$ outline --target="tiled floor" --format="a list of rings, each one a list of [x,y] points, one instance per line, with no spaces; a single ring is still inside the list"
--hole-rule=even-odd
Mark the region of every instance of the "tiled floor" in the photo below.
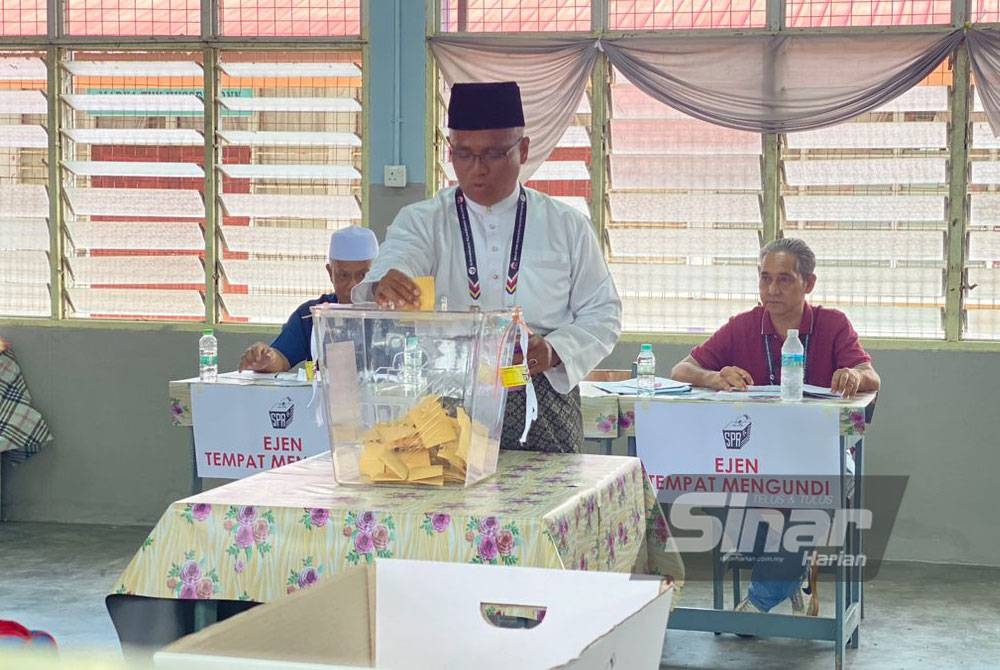
[[[1000,569],[888,562],[866,588],[866,610],[859,651],[848,651],[846,668],[916,668],[1000,668]],[[148,528],[0,522],[0,618],[14,618],[33,628],[49,630],[57,639],[64,654],[80,650],[118,654],[118,641],[102,600],[148,532]],[[733,636],[669,630],[665,640],[662,668],[748,669],[771,668],[833,669],[834,661],[832,643],[776,639],[744,639]],[[690,583],[684,593],[684,605],[709,606],[710,583]],[[829,608],[831,593],[827,585],[824,606]]]

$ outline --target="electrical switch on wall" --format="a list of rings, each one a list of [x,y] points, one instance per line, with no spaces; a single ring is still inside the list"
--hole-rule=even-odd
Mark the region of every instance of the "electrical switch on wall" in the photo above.
[[[384,185],[387,187],[401,188],[407,186],[406,165],[385,165],[384,170]]]

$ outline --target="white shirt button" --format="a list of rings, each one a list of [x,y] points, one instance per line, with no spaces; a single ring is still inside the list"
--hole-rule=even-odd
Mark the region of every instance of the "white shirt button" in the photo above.
[[[493,278],[495,280],[499,279],[499,275],[494,273]]]
[[[497,252],[499,251],[499,247],[497,246],[493,246],[492,249],[493,252]]]

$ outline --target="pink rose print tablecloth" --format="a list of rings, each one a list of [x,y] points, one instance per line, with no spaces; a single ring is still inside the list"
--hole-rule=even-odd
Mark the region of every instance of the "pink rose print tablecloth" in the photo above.
[[[114,593],[165,599],[269,601],[312,585],[347,566],[362,564],[386,557],[583,570],[626,571],[672,576],[680,588],[685,569],[668,536],[666,524],[639,461],[635,458],[502,451],[498,475],[472,488],[349,487],[335,485],[329,455],[322,455],[238,481],[174,503],[168,508],[114,586]]]
[[[580,386],[584,437],[588,439],[610,439],[635,436],[635,397],[611,395],[600,390],[591,382],[582,382]],[[871,403],[874,396],[870,394],[864,394],[847,400],[809,400],[805,402],[836,405],[840,412],[840,435],[863,435],[866,425],[866,407]],[[688,397],[682,396],[666,398],[673,402],[715,402],[701,395]],[[747,402],[778,402],[773,399],[760,399],[752,400],[748,398]]]

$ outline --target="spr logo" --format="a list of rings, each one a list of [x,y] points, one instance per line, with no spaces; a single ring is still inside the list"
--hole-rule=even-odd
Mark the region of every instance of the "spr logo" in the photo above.
[[[284,429],[291,425],[294,418],[294,402],[287,396],[272,407],[268,412],[271,425],[275,429]]]
[[[748,415],[743,414],[730,421],[722,430],[722,437],[726,449],[741,449],[746,446],[750,439],[751,425],[751,420]]]

